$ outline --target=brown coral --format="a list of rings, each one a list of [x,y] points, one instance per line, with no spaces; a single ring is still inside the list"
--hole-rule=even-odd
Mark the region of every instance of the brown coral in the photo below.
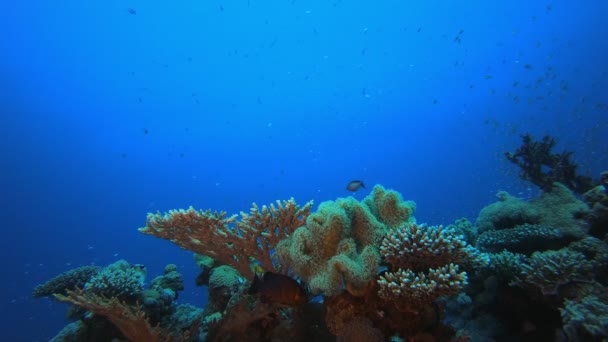
[[[236,269],[245,277],[252,279],[254,274],[250,266],[252,261],[256,261],[266,270],[281,273],[287,273],[287,268],[275,262],[272,256],[272,251],[279,241],[289,236],[300,226],[304,224],[312,206],[312,202],[308,202],[302,207],[298,206],[293,198],[286,201],[277,201],[277,205],[264,206],[260,208],[254,203],[249,213],[241,212],[239,221],[236,215],[228,217],[226,212],[217,212],[197,210],[191,207],[187,210],[172,210],[165,214],[148,214],[146,227],[140,228],[141,232],[172,241],[181,247],[213,258]]]
[[[113,323],[122,333],[127,338],[131,341],[138,342],[159,342],[164,340],[164,334],[159,327],[152,327],[146,318],[145,314],[139,306],[133,307],[115,298],[109,298],[86,292],[80,289],[73,291],[68,291],[67,295],[55,294],[55,298],[64,302],[68,302],[105,317]]]

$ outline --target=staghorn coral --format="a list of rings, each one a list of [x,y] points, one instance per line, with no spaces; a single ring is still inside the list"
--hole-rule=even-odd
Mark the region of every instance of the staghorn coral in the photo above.
[[[373,281],[379,268],[380,255],[377,247],[389,228],[397,222],[405,223],[414,219],[410,216],[415,208],[412,203],[401,201],[401,195],[377,185],[373,190],[361,203],[351,197],[321,203],[317,211],[309,216],[305,225],[299,228],[290,236],[277,245],[276,256],[281,264],[289,265],[291,270],[307,282],[313,294],[337,295],[344,287],[352,294],[363,294]]]
[[[34,298],[50,296],[56,293],[59,294],[66,294],[68,290],[74,290],[77,288],[82,287],[95,275],[102,270],[102,267],[96,266],[82,266],[63,273],[53,278],[42,284],[37,285],[34,289],[32,294]]]
[[[293,198],[286,201],[277,201],[277,205],[264,206],[260,208],[254,203],[249,213],[241,212],[239,221],[236,215],[228,217],[225,212],[217,212],[197,210],[191,207],[187,210],[172,210],[165,214],[148,214],[146,226],[140,229],[141,232],[172,241],[181,247],[213,258],[238,270],[241,274],[249,279],[253,278],[254,273],[251,268],[252,261],[258,262],[266,270],[286,274],[289,270],[282,265],[275,262],[271,252],[280,240],[284,239],[291,235],[295,229],[304,224],[310,212],[313,202],[308,202],[302,207],[298,206]]]

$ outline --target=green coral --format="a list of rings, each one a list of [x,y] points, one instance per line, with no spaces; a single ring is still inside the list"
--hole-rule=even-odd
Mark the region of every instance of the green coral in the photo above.
[[[98,266],[82,266],[63,273],[53,278],[42,284],[37,285],[34,289],[32,294],[34,298],[49,296],[56,294],[61,294],[66,295],[68,290],[74,290],[77,288],[81,288],[94,276],[102,270],[102,268]]]
[[[159,292],[159,293],[168,292],[173,299],[177,298],[177,292],[184,290],[184,281],[182,275],[177,271],[177,267],[173,264],[168,264],[164,270],[164,274],[153,279],[150,283],[150,288]]]
[[[119,298],[131,298],[137,295],[143,290],[146,273],[145,267],[138,265],[132,265],[123,259],[109,265],[95,275],[84,285],[84,289],[95,294],[110,298],[114,297]]]
[[[519,198],[515,197],[504,191],[497,192],[498,201],[491,204],[483,208],[480,212],[476,221],[476,225],[480,233],[490,230],[497,230],[510,228],[527,223],[534,224],[539,223],[541,219],[541,215],[535,207],[533,207],[527,202]]]
[[[536,251],[559,249],[568,246],[568,244],[585,236],[586,225],[584,218],[588,210],[586,204],[576,198],[570,190],[561,184],[555,183],[550,192],[546,192],[537,198],[530,201],[525,201],[501,191],[498,195],[499,201],[489,205],[482,209],[477,219],[478,230],[482,233],[477,239],[477,246],[483,250],[494,252],[504,249],[529,255]]]
[[[536,252],[529,258],[527,263],[522,263],[520,275],[516,277],[512,284],[524,287],[530,287],[539,289],[543,295],[547,295],[558,294],[561,286],[578,282],[588,282],[592,280],[592,266],[582,253],[565,248],[557,251]]]
[[[593,295],[583,297],[581,300],[566,300],[563,307],[560,311],[564,327],[564,331],[570,341],[578,341],[605,340],[608,336],[608,303]]]
[[[533,252],[540,245],[548,245],[550,240],[555,240],[556,246],[561,247],[560,241],[563,237],[560,229],[542,225],[534,224],[523,224],[510,229],[494,230],[486,231],[477,238],[477,247],[484,251],[495,252],[505,249],[515,252],[519,252],[527,254]]]

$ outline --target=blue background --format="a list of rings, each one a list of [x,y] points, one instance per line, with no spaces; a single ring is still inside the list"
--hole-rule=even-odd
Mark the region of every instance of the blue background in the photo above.
[[[550,134],[559,138],[558,150],[573,150],[581,171],[596,176],[607,167],[608,93],[608,45],[606,26],[608,4],[604,1],[298,1],[62,1],[5,1],[0,6],[0,201],[2,277],[0,332],[16,341],[48,341],[65,323],[65,305],[30,297],[33,286],[75,266],[90,264],[106,265],[120,258],[148,265],[148,280],[161,273],[165,263],[176,263],[186,279],[186,289],[179,299],[203,307],[207,290],[193,286],[197,270],[190,253],[164,241],[139,233],[147,212],[192,206],[235,212],[293,196],[301,203],[314,198],[316,204],[350,194],[344,188],[351,179],[363,179],[369,188],[353,195],[361,200],[376,182],[397,190],[418,203],[417,221],[446,225],[463,216],[471,219],[503,189],[529,199],[538,189],[517,179],[518,170],[502,156],[519,146],[521,133]]]

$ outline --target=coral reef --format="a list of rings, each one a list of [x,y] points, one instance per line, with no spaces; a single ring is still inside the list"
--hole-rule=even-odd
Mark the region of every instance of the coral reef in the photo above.
[[[577,165],[571,160],[572,152],[566,151],[559,153],[555,153],[552,151],[556,144],[555,138],[547,135],[543,137],[540,141],[534,140],[531,134],[526,134],[522,136],[522,145],[514,152],[506,152],[505,155],[508,160],[517,165],[520,169],[520,177],[533,183],[545,191],[549,190],[556,181],[563,184],[571,190],[579,194],[586,192],[594,186],[592,178],[588,176],[577,174]]]
[[[598,186],[584,194],[582,203],[568,186],[559,183],[543,184],[544,193],[527,201],[500,191],[497,202],[481,209],[475,225],[464,217],[449,226],[418,224],[413,216],[416,204],[404,200],[400,194],[377,185],[361,202],[352,197],[323,202],[313,213],[311,201],[300,208],[293,199],[260,208],[254,204],[250,212],[233,216],[209,210],[173,210],[166,214],[149,214],[142,232],[172,241],[181,247],[195,252],[195,261],[201,272],[196,281],[197,285],[208,286],[209,297],[204,309],[175,302],[184,287],[184,280],[175,265],[170,264],[146,286],[146,267],[121,260],[105,267],[85,267],[69,271],[37,287],[32,294],[36,297],[54,295],[58,300],[72,304],[70,316],[77,319],[56,336],[55,341],[98,341],[119,340],[142,341],[381,341],[547,340],[600,341],[608,339],[608,240],[604,223],[605,188]],[[551,150],[552,142],[547,140],[545,146],[531,146],[535,156]],[[293,298],[291,290],[297,290],[298,300],[283,300]]]

